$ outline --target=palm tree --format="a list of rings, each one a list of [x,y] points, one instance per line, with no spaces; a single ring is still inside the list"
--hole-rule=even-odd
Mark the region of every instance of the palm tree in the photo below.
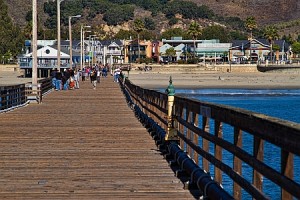
[[[250,42],[250,58],[252,61],[251,48],[253,37],[253,30],[257,28],[257,24],[255,19],[252,15],[250,18],[249,16],[246,20],[244,25],[246,29],[250,32],[250,35],[248,39]]]
[[[279,37],[277,28],[273,26],[269,26],[265,28],[264,31],[264,37],[269,41],[270,47],[271,58],[271,62],[273,62],[273,55],[272,57],[273,51],[273,46],[274,40],[277,40],[278,38]]]
[[[202,30],[199,24],[195,21],[193,21],[190,25],[187,33],[193,38],[194,48],[194,58],[195,56],[195,49],[196,51],[195,45],[196,47],[195,43],[195,39],[196,40],[198,36],[202,35]]]
[[[246,29],[250,32],[250,38],[252,41],[253,36],[252,34],[253,30],[257,28],[257,25],[256,20],[252,15],[250,18],[249,16],[246,20],[244,25]]]
[[[143,21],[140,19],[136,19],[135,21],[134,19],[133,29],[136,33],[137,31],[138,39],[138,57],[140,63],[140,40],[139,42],[140,33],[145,29],[145,25]]]

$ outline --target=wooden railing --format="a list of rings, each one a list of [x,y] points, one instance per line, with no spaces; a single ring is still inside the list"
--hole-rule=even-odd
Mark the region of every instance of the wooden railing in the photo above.
[[[42,79],[38,81],[38,86],[37,84],[36,90],[32,90],[32,85],[31,83],[15,85],[11,86],[0,86],[0,112],[5,112],[18,107],[21,106],[26,105],[30,100],[34,100],[41,104],[42,100],[42,97],[52,90],[52,83],[51,78],[45,78],[47,79]]]
[[[52,79],[50,78],[44,78],[46,79],[42,79],[38,80],[38,83],[36,87],[32,87],[34,86],[30,83],[27,83],[26,86],[26,95],[28,100],[38,101],[36,102],[41,104],[43,96],[48,93],[48,92],[52,90],[53,86],[52,85]]]
[[[0,112],[10,110],[11,108],[18,107],[18,106],[26,104],[27,100],[26,96],[25,95],[25,85],[23,84],[19,84],[21,85],[5,86],[0,86]]]
[[[221,184],[223,183],[222,177],[224,172],[233,182],[232,195],[235,199],[242,199],[242,189],[256,199],[270,199],[263,191],[263,179],[267,178],[281,188],[281,197],[277,197],[285,200],[295,198],[300,199],[300,184],[294,180],[294,155],[300,157],[300,124],[282,120],[261,114],[248,111],[241,109],[194,100],[175,95],[173,110],[174,123],[180,142],[181,149],[185,151],[194,161],[197,165],[210,174],[214,174],[214,180]],[[167,130],[167,95],[157,91],[144,89],[131,83],[128,79],[119,82],[128,93],[133,102],[134,106],[138,106],[144,113],[152,119],[165,130]],[[280,158],[280,163],[277,170],[271,164],[273,160],[264,160],[264,154],[269,153],[264,150],[264,144],[271,145],[281,153],[275,156]],[[247,169],[252,175],[252,181],[246,178],[242,175]],[[231,154],[231,163],[225,163],[224,150],[227,154]],[[241,144],[246,138],[248,145]]]

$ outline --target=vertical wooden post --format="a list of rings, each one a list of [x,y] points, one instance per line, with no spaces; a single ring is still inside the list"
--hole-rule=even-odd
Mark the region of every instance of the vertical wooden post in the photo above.
[[[261,161],[263,161],[263,154],[264,148],[263,141],[262,139],[255,136],[254,137],[254,154],[253,156],[257,159]],[[253,183],[255,187],[261,191],[262,191],[262,187],[263,177],[260,173],[255,170],[253,170]]]
[[[293,180],[294,174],[294,164],[293,160],[294,156],[293,154],[283,150],[281,150],[281,174]],[[292,200],[293,198],[293,196],[289,193],[283,189],[281,191],[281,199],[286,200]]]
[[[182,119],[184,116],[184,109],[182,104],[181,103],[180,110],[180,118]],[[184,131],[184,126],[180,124],[179,130],[181,134],[182,133],[183,135]],[[182,149],[184,149],[184,142],[181,138],[180,143],[181,150]]]
[[[238,128],[234,127],[234,145],[237,147],[242,148],[242,131]],[[234,160],[233,167],[234,171],[240,175],[242,175],[242,162],[238,157],[234,156]],[[238,184],[234,182],[233,189],[234,193],[233,197],[235,198],[233,199],[241,199],[242,195],[241,194],[241,188]]]
[[[188,108],[186,110],[186,121],[189,123],[191,123],[191,112],[189,108],[189,105]],[[191,137],[191,130],[187,128],[186,136],[190,141]],[[190,146],[187,145],[186,149],[187,153],[187,154],[191,156],[191,152],[192,154]]]
[[[222,123],[219,121],[215,121],[215,136],[222,139]],[[222,172],[219,168],[215,167],[214,166],[215,174],[215,179],[218,183],[222,184]],[[219,146],[215,144],[215,158],[221,161],[222,161],[222,148]]]
[[[194,113],[193,112],[193,117],[194,125],[198,127],[199,126],[198,122],[199,124],[198,118],[198,114]],[[197,152],[194,151],[194,155],[193,155],[195,163],[198,165],[199,163],[199,157],[197,153]],[[196,135],[194,132],[194,139],[193,137],[194,143],[194,144],[198,146],[199,142],[199,138],[197,133]]]
[[[205,132],[209,133],[209,118],[205,117],[203,117],[202,128]],[[204,151],[209,152],[209,143],[206,139],[202,138],[202,147]],[[208,160],[207,160],[204,158],[202,158],[203,168],[206,172],[209,172],[209,164]]]

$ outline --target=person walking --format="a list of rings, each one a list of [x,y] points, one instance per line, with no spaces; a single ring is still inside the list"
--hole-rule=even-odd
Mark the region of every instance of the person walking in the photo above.
[[[62,80],[62,73],[58,71],[56,74],[56,83],[55,81],[56,85],[56,91],[61,90]]]
[[[97,74],[97,83],[100,83],[100,72],[101,74],[99,67],[97,70],[96,68]]]
[[[75,88],[75,89],[79,89],[79,85],[80,73],[76,70],[74,73]]]
[[[51,73],[50,75],[52,79],[52,85],[55,89],[56,87],[56,73],[58,73],[58,70],[55,68]]]
[[[96,69],[93,68],[92,70],[91,68],[90,79],[93,86],[94,91],[96,89],[97,79],[97,73]]]

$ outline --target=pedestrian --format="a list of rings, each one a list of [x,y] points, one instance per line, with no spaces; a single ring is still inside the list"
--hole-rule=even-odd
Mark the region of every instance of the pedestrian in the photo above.
[[[55,68],[51,73],[50,75],[52,79],[52,85],[55,89],[56,85],[56,74],[58,70]]]
[[[75,85],[75,89],[79,89],[79,85],[80,73],[76,70],[74,73],[74,79]]]
[[[99,68],[95,71],[97,71],[97,83],[100,83],[100,69]]]
[[[62,73],[58,71],[57,70],[56,77],[56,91],[61,90],[62,78]]]
[[[96,89],[97,79],[97,73],[95,69],[91,69],[90,75],[90,79],[93,86],[94,91]]]

